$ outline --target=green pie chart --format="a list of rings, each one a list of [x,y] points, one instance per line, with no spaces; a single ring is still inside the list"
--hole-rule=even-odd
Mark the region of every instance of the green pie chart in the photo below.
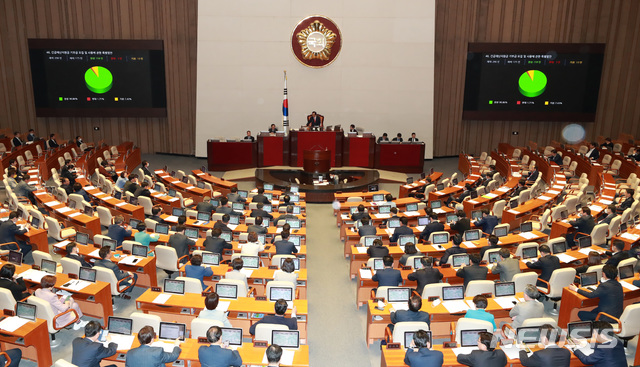
[[[110,71],[104,67],[100,66],[95,66],[90,68],[86,71],[84,76],[87,88],[91,91],[98,94],[102,94],[108,92],[112,88],[113,84],[113,77]]]
[[[546,75],[542,72],[538,70],[530,70],[523,73],[520,77],[518,82],[519,86],[519,90],[522,95],[532,98],[541,95],[545,91],[547,84],[547,79]]]

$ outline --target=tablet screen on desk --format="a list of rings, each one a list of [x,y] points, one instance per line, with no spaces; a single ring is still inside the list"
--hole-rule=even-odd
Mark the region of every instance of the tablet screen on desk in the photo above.
[[[624,279],[631,278],[634,276],[634,272],[633,265],[626,265],[619,267],[619,279]]]
[[[410,211],[409,212],[413,211],[417,211],[418,209],[418,204],[416,203],[409,203],[411,204],[406,204],[406,211]]]
[[[566,242],[562,241],[564,242],[553,243],[552,246],[553,254],[563,253],[567,251],[566,244]]]
[[[300,229],[301,227],[301,223],[299,219],[295,218],[287,218],[286,221],[286,223],[288,223],[292,229]]]
[[[384,201],[384,194],[373,194],[372,196],[372,200],[373,202],[377,202]],[[375,191],[377,191],[376,189]]]
[[[134,218],[132,218],[129,220],[129,224],[133,229],[137,229],[137,228],[141,221]]]
[[[430,202],[430,205],[431,209],[438,209],[442,207],[442,202],[439,200],[434,200]]]
[[[38,229],[40,225],[40,219],[35,217],[33,217],[31,221],[31,225],[36,229]]]
[[[418,220],[418,226],[425,226],[429,224],[430,222],[430,218],[428,217],[419,217]]]
[[[516,339],[519,343],[524,344],[535,344],[539,343],[541,331],[540,327],[521,327],[517,329],[517,335]]]
[[[264,204],[263,206],[263,210],[269,213],[272,212],[272,205],[270,204]]]
[[[260,263],[259,258],[258,256],[240,256],[243,261],[243,267],[246,268],[256,269],[259,268]]]
[[[405,331],[404,334],[404,348],[408,348],[410,347],[414,337],[415,332],[413,331]],[[432,332],[430,331],[426,331],[426,332],[428,336],[428,345],[432,345]]]
[[[232,233],[227,231],[223,231],[220,236],[220,238],[221,238],[227,242],[231,242],[232,240]]]
[[[417,242],[417,240],[415,236],[411,235],[402,235],[398,237],[398,245],[400,246],[404,246],[408,243],[416,244]]]
[[[166,279],[164,281],[164,290],[162,290],[166,293],[178,294],[183,295],[185,290],[185,281],[182,280]]]
[[[89,234],[88,234],[81,232],[76,232],[76,242],[83,245],[87,245],[89,242]]]
[[[88,281],[93,283],[96,281],[97,271],[97,270],[89,268],[84,267],[80,267],[78,278],[81,280]]]
[[[408,302],[411,293],[411,289],[407,288],[397,287],[390,287],[387,291],[387,301],[390,302]]]
[[[240,211],[244,210],[244,204],[239,202],[234,202],[232,205],[232,209],[235,210]]]
[[[592,337],[592,321],[580,321],[578,322],[572,322],[568,323],[568,337],[575,339],[588,339]]]
[[[274,185],[273,184],[265,183],[263,186],[264,190],[272,190],[274,189]]]
[[[474,210],[476,211],[472,211],[471,216],[472,216],[472,220],[478,220],[482,219],[482,211],[480,210]]]
[[[220,328],[222,332],[221,339],[222,343],[227,342],[233,346],[242,346],[243,340],[243,335],[242,337],[243,329],[241,328]]]
[[[391,206],[389,205],[383,205],[378,207],[378,213],[381,214],[389,214],[391,211]]]
[[[436,233],[432,235],[432,243],[435,244],[445,244],[448,242],[449,238],[449,237],[448,233]]]
[[[472,330],[463,330],[460,332],[461,346],[462,347],[476,347],[478,344],[479,333],[483,332],[487,332],[486,331],[485,329],[476,329]]]
[[[9,262],[19,266],[22,264],[22,259],[23,257],[22,253],[18,251],[10,250],[8,257],[8,260]]]
[[[276,301],[280,299],[284,299],[286,301],[293,301],[293,288],[285,287],[271,287],[270,289],[269,300],[274,301]]]
[[[132,255],[142,257],[147,257],[148,252],[149,248],[143,245],[141,245],[133,244],[132,249]]]
[[[159,234],[162,234],[167,235],[169,231],[169,225],[165,224],[156,224],[155,228],[155,232]]]
[[[479,230],[468,230],[464,232],[464,240],[467,241],[475,241],[480,239],[481,231]]]
[[[218,253],[203,252],[202,255],[202,260],[203,264],[208,265],[219,265],[220,259],[220,254]]]
[[[172,216],[174,216],[178,217],[184,215],[185,211],[181,208],[172,208]]]
[[[49,274],[54,274],[55,276],[56,271],[57,263],[54,261],[46,259],[42,259],[41,262],[41,270]]]
[[[36,319],[36,305],[34,305],[24,302],[17,302],[16,305],[16,316],[33,321],[37,320]]]
[[[220,298],[237,299],[237,295],[238,291],[237,285],[233,284],[231,284],[217,283],[215,289]]]
[[[469,263],[470,259],[468,254],[460,254],[456,255],[452,255],[452,266],[454,267],[458,267],[464,265],[469,265]]]
[[[198,181],[197,184],[197,188],[202,189],[206,188],[205,187],[205,183],[202,181]]]
[[[199,232],[197,228],[186,228],[185,231],[185,236],[191,239],[198,239],[199,237]]]
[[[585,236],[577,239],[578,241],[579,247],[582,248],[590,247],[592,244],[592,240],[590,236]]]
[[[206,212],[198,212],[197,215],[197,219],[198,221],[209,222],[210,220],[210,214]]]
[[[503,227],[495,227],[494,232],[494,234],[498,237],[503,237],[507,235],[508,233],[508,228],[505,226],[501,226]]]
[[[536,258],[538,255],[538,248],[533,246],[531,247],[527,247],[522,250],[522,258],[525,259]]]
[[[380,270],[384,268],[384,264],[383,259],[379,258],[375,258],[373,261],[373,270],[376,271]]]
[[[272,330],[272,344],[276,344],[283,348],[291,348],[295,349],[299,348],[300,344],[299,339],[299,330]]]
[[[513,282],[498,282],[500,283],[495,283],[495,296],[497,297],[508,296],[515,296],[515,283]]]
[[[172,341],[176,339],[183,341],[185,340],[186,328],[186,324],[172,323],[164,322],[160,322],[159,335],[159,339]]]
[[[116,250],[117,241],[112,239],[103,239],[102,244],[103,247],[107,247],[106,246],[110,247],[111,250],[114,251]]]
[[[531,232],[533,228],[533,223],[531,222],[525,222],[521,224],[520,229],[521,232]]]
[[[301,236],[295,235],[290,235],[288,239],[288,241],[292,242],[296,247],[299,247],[301,242]]]
[[[400,219],[398,218],[392,218],[388,220],[387,224],[389,228],[395,228],[400,227]]]
[[[125,335],[131,335],[133,330],[132,331],[132,326],[133,320],[129,318],[126,318],[110,316],[108,318],[108,326],[107,328],[110,333]]]
[[[239,223],[239,216],[235,215],[231,215],[229,220],[229,224],[234,225],[238,225]]]
[[[443,294],[443,298],[441,298],[445,301],[450,300],[457,300],[464,299],[464,295],[463,286],[450,286],[446,287],[443,287],[442,290]]]
[[[499,251],[492,251],[494,252],[489,252],[488,257],[489,261],[489,265],[490,264],[498,263],[500,261],[501,257],[499,253]]]
[[[597,284],[598,280],[597,276],[597,272],[588,272],[580,274],[580,281],[581,287],[585,287],[590,286]]]
[[[288,258],[291,259],[293,261],[294,265],[294,270],[300,270],[300,259],[296,257],[292,258]],[[287,258],[284,257],[280,259],[279,269],[280,267],[281,269],[284,262]]]

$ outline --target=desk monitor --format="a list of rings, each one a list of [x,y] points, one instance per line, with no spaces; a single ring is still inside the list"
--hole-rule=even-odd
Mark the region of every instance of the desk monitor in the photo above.
[[[137,229],[138,225],[142,222],[140,220],[133,218],[132,217],[129,221],[129,225],[134,229]]]
[[[187,176],[183,176],[181,181],[183,181],[181,182],[187,184],[189,183],[188,178]]]
[[[185,292],[185,281],[181,280],[168,279],[164,279],[164,285],[163,292],[167,293],[178,294],[183,295]]]
[[[56,271],[57,263],[54,261],[46,259],[42,259],[40,269],[45,272],[49,274],[56,274]]]
[[[290,235],[288,239],[289,242],[291,242],[297,247],[301,246],[301,236],[297,235]]]
[[[464,237],[464,241],[475,241],[480,239],[481,234],[481,230],[467,230],[466,232],[465,230],[463,237]]]
[[[389,205],[383,205],[378,207],[378,213],[381,214],[389,214],[391,211],[391,206]]]
[[[288,218],[286,219],[286,223],[288,223],[290,225],[291,229],[300,229],[301,227],[301,223],[300,219],[296,218]]]
[[[391,287],[387,289],[387,301],[390,302],[408,302],[411,294],[411,288]]]
[[[410,347],[414,337],[415,332],[413,331],[405,331],[404,334],[404,348],[406,349]],[[426,331],[426,332],[428,336],[428,345],[433,345],[432,342],[432,332],[430,331]]]
[[[240,202],[236,202],[232,203],[232,208],[233,210],[242,211],[244,210],[244,204]]]
[[[82,280],[90,282],[95,283],[97,275],[97,270],[89,268],[83,267],[81,267],[79,271],[78,277],[81,281]]]
[[[398,245],[403,246],[404,246],[408,243],[418,244],[417,243],[417,239],[415,236],[411,235],[402,235],[398,237]]]
[[[418,226],[425,226],[429,224],[430,222],[430,218],[427,216],[423,217],[418,217]]]
[[[495,296],[497,297],[508,296],[515,296],[515,282],[497,282],[499,283],[495,283]]]
[[[451,180],[451,184],[455,186],[458,185],[458,181],[459,182],[457,178],[457,177]]]
[[[197,185],[196,183],[197,188],[202,189],[206,188],[205,187],[205,183],[202,181],[197,181]]]
[[[35,228],[36,229],[38,229],[40,225],[40,219],[35,217],[33,217],[31,221],[31,226]]]
[[[420,179],[423,180],[426,178],[426,173],[424,172],[423,171],[420,175]]]
[[[202,255],[202,263],[205,265],[219,265],[220,259],[220,254],[218,253],[203,252]]]
[[[272,330],[272,344],[278,345],[282,348],[289,349],[298,349],[300,346],[299,330]]]
[[[501,257],[498,251],[492,251],[494,252],[490,252],[488,255],[489,264],[492,264],[497,263],[500,261]]]
[[[414,257],[414,269],[417,270],[421,269],[423,268],[422,261],[422,257]],[[425,258],[431,258],[431,262],[433,265],[433,258],[429,256],[425,256]]]
[[[486,329],[475,329],[473,330],[461,330],[460,335],[461,343],[460,347],[476,347],[478,344],[479,333],[484,332],[486,332]]]
[[[408,203],[410,204],[406,204],[406,210],[404,210],[408,212],[417,211],[418,209],[418,204],[416,203]]]
[[[567,245],[565,241],[561,241],[563,242],[554,243],[552,244],[552,248],[553,254],[565,253],[567,250]]]
[[[521,327],[517,328],[516,337],[517,342],[521,344],[536,344],[540,342],[541,330],[539,326],[535,326],[531,327]]]
[[[169,189],[167,193],[169,195],[167,196],[176,197],[176,190],[174,189]]]
[[[622,223],[620,226],[620,233],[626,232],[628,227],[627,223]]]
[[[414,180],[413,181],[413,177],[407,177],[406,182],[406,184],[412,184]]]
[[[592,336],[593,326],[591,321],[579,321],[577,322],[569,322],[567,326],[568,327],[567,332],[567,338],[576,339],[590,339]]]
[[[619,268],[619,279],[625,279],[634,277],[634,272],[633,265],[629,264],[631,265],[627,265],[621,266]]]
[[[448,243],[449,237],[447,233],[437,233],[432,235],[432,242],[433,244],[437,244],[439,245]]]
[[[377,202],[384,201],[384,194],[375,194],[373,195],[372,196],[372,200],[373,202]]]
[[[533,223],[531,222],[525,222],[521,224],[520,228],[520,232],[522,233],[527,232],[531,232],[533,229]]]
[[[401,226],[400,219],[398,218],[390,218],[387,223],[388,227],[391,228],[396,228]]]
[[[472,221],[473,220],[478,220],[482,219],[482,211],[480,210],[475,210],[471,212]]]
[[[478,193],[477,190],[472,190],[470,193],[470,197],[472,200],[477,198],[478,197]]]
[[[443,296],[443,301],[452,300],[460,300],[464,299],[464,292],[463,287],[464,286],[461,285],[457,286],[447,286],[442,288]]]
[[[191,239],[198,239],[199,237],[199,232],[197,228],[185,228],[185,236]]]
[[[116,251],[117,241],[113,239],[104,238],[102,242],[102,246],[109,246],[112,251]]]
[[[373,246],[373,242],[377,239],[383,240],[381,236],[365,236],[364,239],[364,246],[367,247]]]
[[[223,231],[220,236],[220,238],[225,240],[227,242],[231,242],[232,240],[232,232],[227,231]]]
[[[83,245],[87,245],[89,242],[89,234],[81,232],[76,232],[76,242]]]
[[[256,235],[258,236],[258,242],[262,243],[263,244],[267,243],[266,242],[266,234],[260,234]]]
[[[444,190],[445,187],[443,183],[439,183],[438,185],[437,183],[436,189],[437,191],[441,191]]]
[[[244,255],[240,257],[243,261],[243,267],[245,268],[258,269],[260,264],[260,261],[258,256],[244,256]]]
[[[25,319],[33,321],[36,321],[36,305],[28,304],[30,303],[22,302],[18,301],[16,304],[16,316]]]
[[[122,196],[122,192],[118,191],[116,191],[113,196],[114,196],[115,199],[120,200],[121,200]]]
[[[68,207],[71,209],[76,209],[76,202],[74,200],[70,200],[68,203]],[[22,216],[22,212],[20,208],[18,211],[18,217],[20,217]]]
[[[519,204],[518,199],[514,199],[509,202],[509,205],[510,209],[515,209]]]
[[[229,345],[238,347],[242,346],[243,342],[243,328],[226,328],[221,328],[222,334],[220,339],[223,343],[227,341]]]
[[[581,287],[585,287],[595,285],[599,282],[598,281],[597,272],[588,272],[580,274],[580,283]]]
[[[92,217],[94,213],[94,209],[90,206],[85,206],[84,210],[84,214],[88,216]]]
[[[358,206],[351,206],[349,209],[349,213],[352,214],[356,214],[354,213],[358,212]]]
[[[178,217],[184,215],[185,215],[185,210],[181,208],[174,208],[176,207],[172,208],[172,216],[174,216]]]
[[[379,185],[377,184],[369,184],[368,187],[368,191],[371,192],[375,192],[379,191]],[[381,201],[379,200],[378,200],[377,201]],[[375,201],[377,200],[373,200]]]
[[[170,173],[170,176],[174,177],[176,173],[173,169]]]
[[[373,270],[375,270],[375,271],[383,269],[384,267],[383,259],[381,258],[375,258],[373,261]]]
[[[300,259],[296,257],[292,258],[289,259],[293,260],[295,270],[300,270]],[[281,260],[280,261],[279,268],[282,268],[282,266],[284,262],[287,258],[283,257],[279,259]]]
[[[239,196],[245,199],[248,197],[248,191],[246,190],[239,190],[236,192],[240,195]]]
[[[133,244],[132,247],[132,255],[142,257],[144,258],[147,257],[149,249],[148,247],[143,245]]]
[[[230,215],[229,224],[234,225],[238,225],[239,223],[239,216],[237,215]]]
[[[452,256],[452,266],[455,267],[459,267],[463,265],[469,265],[470,259],[468,254],[458,254],[454,255],[450,255]]]
[[[238,297],[238,288],[236,284],[232,284],[216,283],[216,287],[215,288],[216,292],[220,298],[235,299],[239,298]]]
[[[269,296],[269,300],[275,301],[280,299],[284,299],[286,301],[293,301],[294,297],[293,296],[294,289],[290,287],[271,287],[270,290]]]
[[[160,322],[160,324],[158,336],[160,340],[175,341],[173,340],[178,339],[181,341],[185,341],[186,329],[186,324],[175,323],[167,322]]]
[[[264,193],[264,195],[269,201],[270,203],[273,199],[273,194],[271,193]]]
[[[272,205],[270,204],[264,204],[263,209],[265,211],[269,213],[272,212]]]
[[[264,190],[274,190],[274,185],[269,183],[264,183],[263,186]]]
[[[502,226],[500,227],[496,227],[494,230],[494,234],[498,237],[502,237],[507,236],[508,232],[508,228],[506,226]]]
[[[169,225],[167,224],[162,224],[158,223],[155,227],[155,232],[159,234],[162,234],[167,235],[169,232]]]
[[[198,212],[197,215],[197,220],[200,221],[207,223],[209,222],[211,218],[211,214],[206,212]]]
[[[157,183],[154,186],[154,190],[158,192],[163,192],[163,189],[161,185]]]
[[[133,196],[132,195],[129,199],[129,203],[132,205],[138,205],[138,198],[137,198]]]
[[[438,209],[442,207],[442,201],[440,200],[433,200],[429,203],[432,210],[433,209]]]
[[[458,219],[458,218],[457,214],[453,213],[451,213],[446,215],[446,222],[449,223],[453,223],[457,221]]]
[[[536,258],[538,255],[538,249],[539,248],[531,246],[533,247],[529,247],[523,248],[522,253],[522,258],[525,259]]]
[[[563,220],[568,218],[568,212],[567,210],[563,210],[562,212],[561,210],[560,216],[561,214],[561,219],[563,219]]]
[[[8,261],[18,266],[22,265],[22,261],[23,257],[22,253],[18,251],[10,250],[8,257]]]
[[[301,207],[297,205],[295,205],[292,207],[293,211],[292,214],[296,214],[296,215],[301,213]]]
[[[296,185],[292,185],[290,189],[290,192],[293,193],[298,193],[299,191],[299,187]]]
[[[107,328],[110,334],[111,333],[123,335],[131,335],[133,331],[132,329],[133,323],[132,319],[128,318],[109,316],[108,319]]]
[[[577,239],[580,248],[586,248],[591,246],[592,244],[592,240],[591,236],[584,236]]]

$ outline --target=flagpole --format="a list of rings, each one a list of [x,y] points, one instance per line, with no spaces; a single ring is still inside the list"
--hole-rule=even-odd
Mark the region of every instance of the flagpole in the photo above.
[[[288,109],[288,100],[287,85],[287,81],[286,70],[284,70],[284,87],[283,108],[283,129],[286,135],[288,135],[289,131]]]

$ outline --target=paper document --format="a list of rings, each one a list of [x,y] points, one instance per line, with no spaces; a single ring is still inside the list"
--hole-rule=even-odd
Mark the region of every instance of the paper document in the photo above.
[[[99,249],[96,249],[93,251],[88,255],[89,257],[100,258],[99,253]]]
[[[468,305],[463,301],[465,300],[453,300],[451,301],[443,301],[442,303],[445,308],[451,313],[458,313],[466,311],[469,309]]]
[[[437,214],[442,214],[446,212],[442,209],[438,208],[437,209],[433,209],[433,212]]]
[[[118,207],[121,207],[127,205],[127,202],[120,202],[114,206]]]
[[[484,196],[490,199],[496,198],[498,195],[493,193],[489,193],[485,195]]]
[[[620,281],[620,283],[623,287],[632,291],[639,289],[638,287],[625,281]]]
[[[538,237],[535,233],[531,232],[523,232],[518,235],[526,239],[534,239]]]
[[[75,280],[71,280],[63,285],[64,288],[70,289],[74,291],[79,291],[92,284],[92,283],[87,281],[76,279]]]
[[[68,217],[72,218],[83,214],[82,212],[74,212],[76,213],[69,214]]]
[[[174,350],[175,346],[173,342],[166,342],[160,341],[156,341],[150,344],[151,347],[159,347],[163,348],[164,352],[169,353],[170,353]]]
[[[505,193],[509,191],[509,187],[501,187],[496,190],[504,193]]]
[[[190,190],[195,188],[195,186],[189,186],[185,188],[186,190]]]
[[[169,294],[163,293],[159,295],[151,302],[158,304],[162,304],[166,303],[171,296],[171,294]]]
[[[0,329],[5,330],[10,332],[14,332],[15,331],[30,321],[16,316],[12,316],[14,317],[8,317],[0,322]]]
[[[594,350],[591,348],[589,344],[587,344],[587,345],[580,348],[575,349],[578,350],[580,350],[585,356],[589,356],[589,355],[593,354]],[[565,348],[571,350],[573,350],[569,348],[568,345],[565,345]]]
[[[600,198],[599,203],[606,205],[609,205],[614,201],[610,200],[605,200],[601,199]]]
[[[477,204],[477,201],[475,200],[468,200],[469,203],[473,204]]]
[[[218,306],[217,305],[216,309],[219,310],[223,312],[225,312],[229,309],[230,303],[230,301],[219,301]]]
[[[510,209],[506,211],[508,212],[515,215],[519,215],[521,213],[517,211],[512,209]]]
[[[115,199],[111,196],[105,196],[107,197],[103,197],[102,200],[107,201],[113,199]]]
[[[552,199],[553,198],[543,195],[542,195],[537,198],[541,200],[548,201]]]
[[[48,275],[48,273],[43,271],[33,269],[29,269],[18,275],[20,276],[24,279],[30,280],[39,283],[44,276]]]
[[[389,214],[376,214],[374,215],[376,219],[387,219],[391,217],[391,215]]]
[[[175,216],[172,215],[167,217],[164,220],[164,221],[169,222],[177,222],[178,218],[179,217]]]
[[[476,309],[475,304],[474,305],[473,300],[465,300],[465,302],[469,308],[469,309],[474,310]]]
[[[512,344],[513,345],[504,346],[506,345],[501,345],[500,348],[505,354],[508,358],[512,360],[517,359],[519,360],[519,353],[521,349],[516,346]]]
[[[602,210],[602,207],[601,207],[597,205],[593,205],[589,206],[589,208],[593,213],[593,211],[598,212]]]
[[[477,246],[471,241],[464,241],[463,244],[468,248],[476,248]]]
[[[72,209],[68,207],[61,207],[63,208],[59,208],[55,210],[59,212],[60,213],[65,213],[71,211],[72,211]]]
[[[394,229],[392,228],[386,228],[385,231],[389,236],[392,236],[394,232]]]
[[[392,311],[404,310],[408,310],[409,309],[408,304],[408,302],[394,302],[389,304],[392,306]]]
[[[134,339],[134,335],[125,335],[110,333],[109,336],[112,341],[106,341],[102,343],[106,349],[110,343],[111,342],[118,344],[117,350],[124,351],[122,350],[127,350],[131,349]]]
[[[514,307],[514,306],[513,302],[517,302],[517,299],[513,296],[505,296],[501,297],[495,297],[494,299],[497,304],[504,309],[510,309]]]
[[[460,347],[456,348],[452,348],[452,350],[456,356],[460,355],[461,354],[469,354],[473,351],[479,349],[476,347]]]
[[[626,233],[624,233],[619,236],[634,241],[638,240],[639,237],[640,239],[640,235],[636,234]]]
[[[363,279],[372,279],[372,277],[373,275],[371,270],[369,269],[359,269],[360,278]]]
[[[72,241],[66,240],[61,242],[60,242],[54,245],[55,246],[61,248],[65,248],[67,244],[68,244]]]
[[[360,254],[366,254],[367,252],[367,247],[363,247],[364,246],[360,247],[356,247],[357,252]]]
[[[289,366],[293,365],[293,359],[295,354],[295,350],[289,349],[284,349],[283,347],[282,355],[280,361],[280,365]],[[268,359],[267,361],[266,350],[262,362],[265,366],[268,365]]]
[[[583,248],[577,251],[583,254],[588,256],[590,252],[594,251],[600,253],[600,254],[604,253],[604,250],[599,249],[593,246],[585,248]]]
[[[556,255],[561,262],[565,263],[569,263],[576,260],[576,258],[565,253],[561,253]]]
[[[179,199],[180,198],[175,197],[168,200],[170,202],[178,201]]]
[[[48,193],[45,191],[42,192],[34,193],[35,197],[36,196],[46,195]]]
[[[419,216],[420,214],[420,212],[416,211],[408,211],[403,213],[407,216]]]
[[[140,263],[143,259],[142,257],[136,256],[127,256],[127,257],[123,259],[118,262],[120,264],[130,265],[134,265]]]
[[[555,195],[560,194],[561,191],[555,190],[550,190],[548,191],[547,192],[547,193]]]
[[[61,204],[60,202],[56,201],[51,201],[49,202],[43,203],[47,206],[51,207]]]
[[[238,225],[232,224],[227,224],[227,227],[232,230],[232,231],[236,229]]]
[[[419,232],[423,232],[426,226],[417,226],[415,227]]]

